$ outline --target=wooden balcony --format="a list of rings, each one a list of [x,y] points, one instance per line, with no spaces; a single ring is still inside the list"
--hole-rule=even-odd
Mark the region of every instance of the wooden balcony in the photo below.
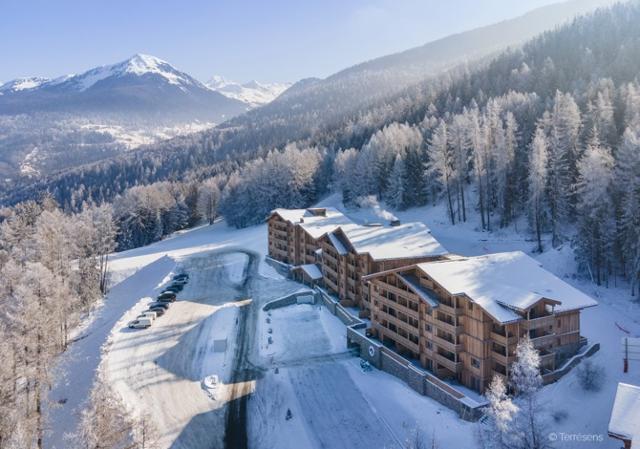
[[[397,317],[389,314],[380,309],[377,313],[380,319],[384,319],[391,323],[395,324],[396,326],[405,330],[406,331],[419,336],[419,328],[415,327],[408,323],[401,320]]]
[[[434,351],[432,355],[434,361],[435,361],[446,368],[454,373],[459,373],[462,366],[462,362],[455,362],[440,354]]]
[[[455,335],[459,335],[463,333],[463,326],[460,325],[456,326],[447,322],[440,320],[437,318],[433,318],[431,324],[445,331]]]
[[[416,354],[419,354],[419,345],[406,338],[399,334],[383,326],[381,326],[383,330],[385,337],[386,337],[394,341],[398,344],[412,351]]]
[[[509,335],[508,339],[506,336],[492,331],[491,334],[491,339],[496,342],[504,346],[513,345],[513,344],[517,344],[519,338],[515,335]]]
[[[338,264],[338,260],[332,255],[327,251],[324,251],[324,249],[322,255],[323,259],[327,259],[329,262],[333,262],[337,267]]]
[[[462,344],[460,343],[456,344],[445,339],[441,337],[434,333],[431,337],[432,342],[436,344],[440,347],[455,353],[458,353],[462,351]]]
[[[437,308],[439,310],[449,314],[453,316],[459,316],[463,314],[463,309],[461,308],[455,308],[451,306],[441,303],[440,303]]]
[[[389,305],[406,314],[418,320],[419,320],[419,311],[416,311],[408,307],[404,306],[397,302],[391,300],[382,295],[378,292],[374,292],[373,295],[376,299],[380,300],[383,303]]]
[[[547,315],[547,316],[526,320],[522,322],[522,328],[526,330],[531,330],[543,328],[547,328],[551,325],[553,328],[555,318],[554,315]]]
[[[288,239],[288,235],[287,231],[278,229],[276,228],[272,228],[271,231],[275,237],[277,237],[282,240],[286,240]]]
[[[556,337],[556,333],[552,333],[547,335],[531,338],[531,341],[536,349],[550,344],[554,341]]]
[[[516,356],[514,355],[506,356],[494,351],[491,351],[491,355],[494,360],[505,366],[509,366],[508,365],[516,360]]]

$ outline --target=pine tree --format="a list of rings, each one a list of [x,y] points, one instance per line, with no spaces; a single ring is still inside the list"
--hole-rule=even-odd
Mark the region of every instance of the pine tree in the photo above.
[[[453,165],[453,157],[450,146],[448,145],[447,130],[447,125],[442,120],[435,129],[428,147],[428,154],[427,173],[435,179],[445,193],[451,223],[455,225],[455,219],[453,203],[453,191],[452,180],[454,176]]]
[[[404,162],[401,156],[398,154],[396,158],[391,172],[387,190],[385,193],[385,200],[393,209],[403,209],[406,205],[404,188],[405,184],[406,171]]]
[[[594,130],[591,140],[583,156],[578,163],[578,170],[579,176],[576,190],[580,201],[577,206],[578,220],[577,249],[577,256],[581,266],[589,272],[593,280],[599,284],[606,279],[611,269],[612,244],[615,234],[615,227],[611,211],[613,207],[610,196],[613,178],[613,169],[614,161],[608,149],[601,146],[597,131]]]
[[[529,168],[529,209],[536,235],[538,245],[537,252],[543,252],[542,239],[542,232],[545,213],[544,203],[545,197],[545,189],[547,181],[548,148],[545,132],[540,126],[536,131],[531,146],[531,154]]]

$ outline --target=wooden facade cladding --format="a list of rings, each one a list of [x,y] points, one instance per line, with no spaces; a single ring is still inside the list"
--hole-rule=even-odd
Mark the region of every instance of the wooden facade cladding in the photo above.
[[[508,379],[510,366],[516,359],[517,342],[525,335],[529,335],[535,347],[540,350],[542,369],[547,370],[555,369],[555,348],[579,342],[580,338],[580,328],[579,311],[548,313],[554,302],[542,301],[531,314],[532,318],[528,319],[524,312],[521,320],[503,325],[494,319],[480,306],[464,295],[452,295],[416,267],[410,267],[402,271],[402,276],[410,275],[419,281],[419,285],[437,297],[439,304],[433,308],[405,283],[396,270],[371,277],[368,282],[371,299],[371,313],[372,329],[383,342],[395,344],[400,353],[414,353],[416,346],[407,344],[407,332],[418,336],[419,342],[415,356],[423,366],[442,378],[454,378],[469,388],[484,392],[494,375],[500,375]],[[398,313],[418,320],[417,327],[402,320]],[[389,316],[389,310],[394,310],[394,315]]]

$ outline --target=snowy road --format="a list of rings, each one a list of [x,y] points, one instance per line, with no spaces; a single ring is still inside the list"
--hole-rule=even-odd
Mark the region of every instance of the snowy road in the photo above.
[[[240,393],[236,385],[228,386],[233,360],[233,349],[223,353],[213,353],[214,338],[226,337],[230,348],[234,347],[238,319],[250,302],[247,297],[245,281],[257,273],[256,255],[233,252],[212,252],[187,258],[179,264],[180,268],[191,275],[190,281],[166,314],[156,320],[153,326],[146,330],[130,330],[124,326],[129,317],[125,317],[119,324],[123,327],[114,331],[113,341],[108,351],[104,367],[108,379],[136,412],[145,411],[150,414],[158,429],[160,437],[159,446],[165,448],[188,449],[223,447],[226,422],[226,401]],[[202,380],[209,374],[217,374],[224,385],[219,387],[214,401],[202,387]],[[250,391],[248,386],[242,393]],[[130,313],[138,312],[136,307]]]

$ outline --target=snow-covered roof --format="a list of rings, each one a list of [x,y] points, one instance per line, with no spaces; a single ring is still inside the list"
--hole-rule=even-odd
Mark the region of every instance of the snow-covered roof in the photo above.
[[[300,265],[293,268],[295,270],[300,269],[304,271],[308,276],[310,279],[315,280],[321,279],[323,276],[321,271],[319,267],[315,264],[303,264],[305,265]]]
[[[622,383],[618,383],[617,390],[612,410],[608,429],[609,433],[625,439],[633,441],[631,447],[636,449],[640,448],[640,386],[638,386]]]
[[[432,236],[430,230],[422,223],[415,222],[393,226],[362,226],[358,225],[340,226],[353,248],[360,254],[367,253],[375,260],[382,260],[400,258],[433,257],[447,254],[447,250]]]
[[[542,299],[549,299],[557,302],[556,311],[569,311],[597,305],[596,301],[544,269],[539,262],[520,251],[515,251],[472,257],[463,257],[442,261],[421,263],[417,266],[453,295],[464,294],[478,304],[491,316],[502,323],[521,320],[516,311],[524,311]]]
[[[300,226],[314,239],[320,238],[325,234],[333,231],[338,227],[342,225],[352,224],[352,221],[336,208],[330,207],[325,208],[295,209],[276,209],[271,212],[271,215],[276,214],[286,221]]]
[[[437,296],[434,292],[420,285],[420,281],[415,275],[408,273],[402,273],[400,272],[396,275],[411,288],[419,297],[433,308],[438,307],[439,303]]]
[[[335,232],[328,233],[328,237],[331,243],[335,248],[337,252],[341,255],[346,255],[348,251],[347,250],[346,248],[340,240],[336,235]]]

